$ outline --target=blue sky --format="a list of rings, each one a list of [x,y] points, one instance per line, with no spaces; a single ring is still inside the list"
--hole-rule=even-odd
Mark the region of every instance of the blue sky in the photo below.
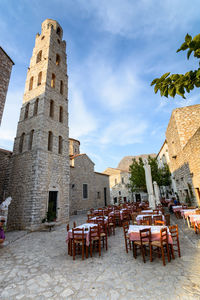
[[[165,133],[172,110],[177,107],[196,104],[200,104],[199,89],[192,91],[185,100],[178,96],[174,99],[162,98],[155,94],[150,84],[153,79],[169,71],[173,73],[183,73],[188,70],[197,68],[198,61],[192,58],[188,61],[184,52],[177,55],[176,51],[184,40],[186,32],[194,36],[200,32],[200,8],[199,1],[174,0],[43,0],[0,0],[0,44],[15,63],[12,72],[2,123],[0,129],[0,148],[12,149],[21,107],[27,71],[34,46],[36,32],[41,32],[41,23],[47,18],[56,19],[62,27],[67,45],[69,85],[69,119],[70,137],[81,140],[81,153],[87,153],[95,164],[95,170],[101,172],[107,167],[117,167],[119,162],[124,156],[158,152],[165,138]]]

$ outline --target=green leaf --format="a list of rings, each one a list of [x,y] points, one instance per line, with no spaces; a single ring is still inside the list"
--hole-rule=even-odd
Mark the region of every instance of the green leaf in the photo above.
[[[154,88],[155,95],[157,93],[159,88],[158,88],[157,84]]]
[[[160,79],[164,80],[170,73],[171,72],[166,72],[168,73],[163,74]]]
[[[189,59],[191,54],[193,50],[191,49],[189,49],[187,53],[187,59]]]
[[[187,32],[187,35],[185,37],[185,42],[187,42],[187,43],[191,41],[192,39],[192,38]]]
[[[154,79],[151,83],[151,87],[152,85],[153,87],[154,83],[155,85],[158,79],[157,77],[156,79]]]

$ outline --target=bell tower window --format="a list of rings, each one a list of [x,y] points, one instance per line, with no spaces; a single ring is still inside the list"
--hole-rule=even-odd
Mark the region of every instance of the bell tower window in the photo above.
[[[41,61],[42,59],[42,50],[40,50],[37,55],[36,62],[37,63]]]
[[[60,84],[60,94],[64,95],[63,94],[63,81],[61,79]]]
[[[32,148],[33,138],[34,134],[34,130],[33,129],[30,133],[29,138],[29,150],[33,149]]]
[[[53,133],[50,131],[49,130],[48,137],[48,151],[52,151],[53,147]]]
[[[24,120],[25,119],[29,118],[28,117],[29,112],[29,108],[30,104],[28,103],[25,108]]]
[[[37,115],[38,111],[38,108],[39,98],[37,98],[34,104],[34,110],[33,114],[34,116]]]
[[[56,32],[58,32],[56,33],[60,36],[61,35],[61,31],[60,27],[58,27]]]
[[[56,65],[60,65],[60,55],[58,54],[56,54]]]
[[[33,82],[34,78],[33,75],[30,79],[29,84],[29,91],[32,90],[33,86]]]
[[[51,99],[50,104],[49,116],[52,118],[54,117],[54,101],[52,100]]]
[[[58,145],[58,153],[61,154],[62,154],[63,146],[63,141],[62,136],[59,136]]]
[[[19,153],[22,153],[24,144],[24,141],[25,133],[22,133],[21,138],[20,136],[19,149]]]
[[[63,108],[64,107],[60,106],[59,113],[59,122],[63,123]]]
[[[56,77],[54,73],[52,73],[51,83],[51,87],[54,88],[55,88],[55,81]]]
[[[37,84],[38,86],[41,85],[42,79],[42,73],[41,71],[38,75],[38,83]]]

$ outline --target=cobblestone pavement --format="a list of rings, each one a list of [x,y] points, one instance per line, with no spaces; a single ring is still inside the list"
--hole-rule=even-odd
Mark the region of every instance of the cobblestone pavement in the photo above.
[[[35,232],[27,234],[25,232],[7,233],[9,245],[0,249],[1,264],[0,265],[0,300],[7,300],[20,299],[25,300],[32,299],[36,300],[51,299],[109,299],[113,300],[134,299],[178,299],[183,300],[196,299],[200,299],[200,235],[196,235],[193,231],[183,224],[183,220],[177,220],[180,230],[180,238],[182,257],[171,261],[163,267],[161,259],[155,258],[151,264],[148,259],[145,265],[139,254],[135,261],[131,251],[126,255],[122,228],[116,228],[116,236],[111,236],[108,241],[109,245],[108,251],[103,250],[100,259],[97,252],[92,258],[90,257],[82,262],[81,257],[77,256],[75,262],[67,253],[67,249],[65,241],[66,234],[66,230],[64,225],[58,227],[55,231],[47,232]],[[71,222],[76,221],[78,225],[85,222],[86,216],[81,215],[72,217]]]

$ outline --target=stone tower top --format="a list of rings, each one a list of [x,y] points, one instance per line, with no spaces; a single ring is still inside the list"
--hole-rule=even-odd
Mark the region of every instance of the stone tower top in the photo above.
[[[77,140],[72,138],[69,138],[69,155],[72,156],[80,154],[80,141]]]
[[[64,99],[68,99],[67,73],[66,54],[66,42],[62,39],[63,35],[63,31],[61,27],[57,21],[49,19],[47,19],[42,23],[42,27],[41,34],[36,34],[35,45],[30,62],[30,65],[28,69],[24,95],[23,104],[47,92],[48,90],[52,92],[52,87],[55,92],[61,93]]]
[[[54,27],[53,28],[61,39],[62,39],[63,35],[63,31],[61,27],[57,21],[50,19],[46,19],[42,24],[42,34],[44,34],[50,27]]]

